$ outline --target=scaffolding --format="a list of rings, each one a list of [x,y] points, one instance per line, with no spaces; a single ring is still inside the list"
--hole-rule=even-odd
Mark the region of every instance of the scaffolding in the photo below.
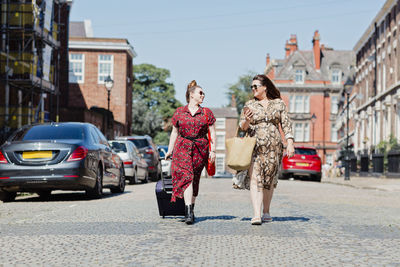
[[[1,28],[0,59],[0,137],[2,141],[14,130],[26,124],[49,121],[58,121],[60,57],[60,44],[61,6],[64,1],[58,0],[0,0],[1,4],[0,21]]]

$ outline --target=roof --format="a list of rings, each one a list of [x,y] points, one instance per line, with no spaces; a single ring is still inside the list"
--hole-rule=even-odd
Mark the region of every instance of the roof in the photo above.
[[[85,21],[74,22],[70,22],[69,25],[69,37],[93,37],[93,31],[92,27],[91,22],[90,20],[83,20]]]
[[[210,108],[216,118],[237,118],[238,116],[237,109],[234,107],[223,107],[221,108]]]
[[[315,70],[314,56],[313,51],[307,51],[295,50],[288,58],[275,60],[275,80],[294,80],[296,67],[300,67],[306,70],[306,80],[311,81],[331,81],[331,70],[334,66],[338,68],[343,72],[342,81],[345,82],[351,78],[354,73],[355,59],[355,55],[354,51],[348,50],[343,51],[337,50],[321,50],[321,62],[320,71]]]

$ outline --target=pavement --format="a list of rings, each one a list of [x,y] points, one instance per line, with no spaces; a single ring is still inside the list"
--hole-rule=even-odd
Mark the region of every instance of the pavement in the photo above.
[[[349,186],[360,189],[369,189],[387,191],[393,191],[400,192],[400,178],[390,178],[380,177],[382,178],[370,177],[356,176],[352,175],[349,180],[345,180],[343,176],[334,178],[330,177],[323,177],[321,181],[323,183],[327,183],[340,185]]]
[[[180,217],[160,218],[154,193],[155,183],[128,185],[124,194],[112,194],[106,189],[103,199],[88,200],[83,192],[69,192],[57,191],[46,201],[39,199],[36,195],[18,196],[15,202],[0,204],[0,266],[172,266],[219,266],[228,266],[400,266],[400,193],[392,191],[361,189],[338,184],[301,181],[280,180],[273,197],[271,209],[272,222],[256,226],[251,225],[252,209],[249,191],[232,189],[232,179],[219,178],[215,179],[200,179],[200,190],[195,209],[196,221],[195,225],[186,225]]]

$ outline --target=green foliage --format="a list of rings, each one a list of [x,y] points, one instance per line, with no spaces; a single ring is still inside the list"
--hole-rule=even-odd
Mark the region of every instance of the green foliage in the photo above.
[[[228,89],[227,97],[228,95],[229,99],[230,100],[231,100],[233,94],[235,97],[238,114],[240,114],[242,109],[243,109],[245,102],[246,102],[251,99],[252,95],[251,86],[253,77],[256,75],[254,72],[250,72],[247,74],[245,74],[239,77],[238,81],[230,86]]]
[[[132,111],[133,115],[132,124],[132,133],[140,135],[147,134],[154,138],[158,133],[163,131],[163,125],[167,125],[168,120],[169,121],[177,107],[182,105],[175,97],[175,92],[174,85],[166,81],[170,76],[169,70],[157,67],[149,64],[134,65],[134,78],[132,95],[133,101]],[[171,129],[164,129],[168,131]]]
[[[153,140],[156,144],[161,145],[168,145],[169,143],[169,137],[170,137],[168,133],[169,132],[162,131],[161,132],[157,132],[157,133]]]

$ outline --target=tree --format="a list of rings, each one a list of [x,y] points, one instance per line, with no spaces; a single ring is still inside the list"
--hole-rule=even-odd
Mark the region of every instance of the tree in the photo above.
[[[168,139],[168,135],[161,134],[164,130],[169,131],[171,127],[164,127],[170,123],[168,123],[177,107],[182,105],[175,97],[175,92],[174,85],[166,81],[170,76],[170,71],[166,69],[160,68],[150,64],[134,65],[134,78],[132,96],[133,100],[132,111],[132,132],[135,134],[142,135],[147,134],[154,138],[159,135],[156,141],[164,143],[169,141],[163,139]]]
[[[247,102],[252,96],[251,86],[253,77],[256,75],[254,72],[250,72],[247,74],[245,74],[239,77],[238,81],[234,84],[233,84],[229,86],[227,95],[231,101],[232,97],[233,94],[235,98],[238,114],[240,114],[242,109],[243,109],[245,102]]]

